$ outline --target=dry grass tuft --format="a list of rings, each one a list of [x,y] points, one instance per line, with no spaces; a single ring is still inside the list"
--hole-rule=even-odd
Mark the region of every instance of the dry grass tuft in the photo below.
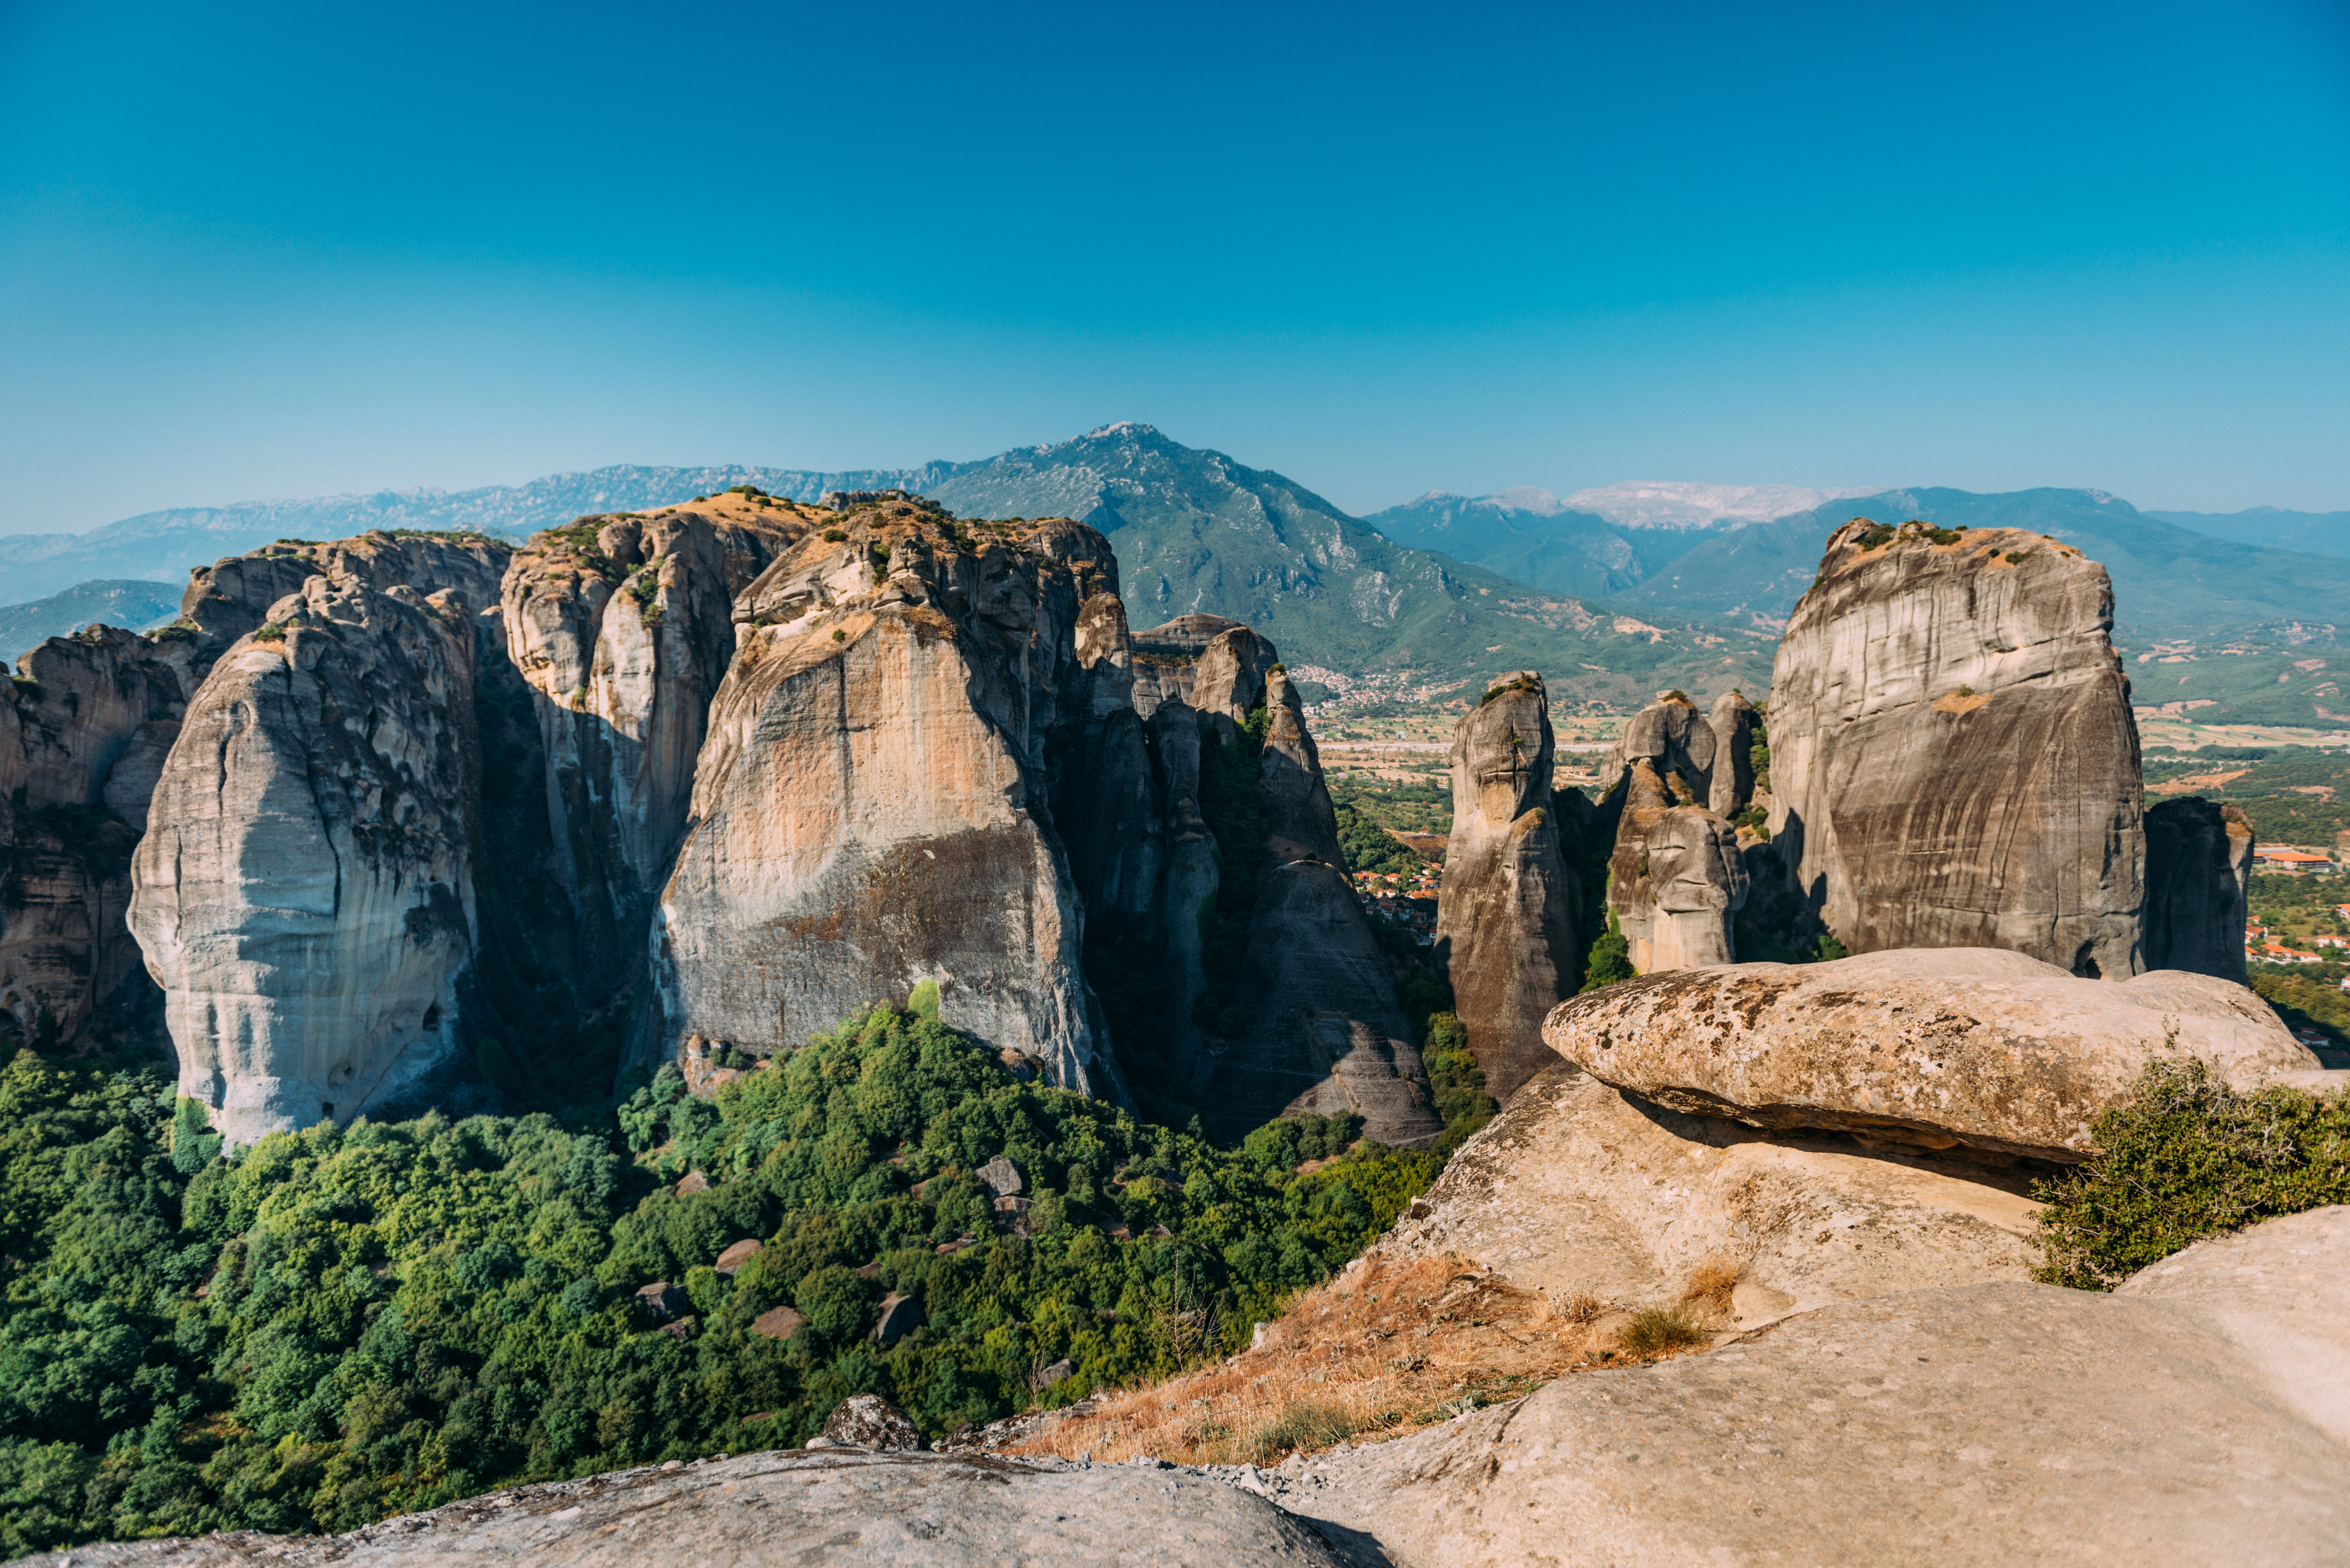
[[[1630,1356],[1650,1357],[1670,1351],[1693,1347],[1710,1340],[1710,1333],[1687,1304],[1647,1309],[1636,1314],[1618,1337],[1619,1347]]]
[[[1716,1257],[1693,1271],[1683,1289],[1681,1299],[1682,1304],[1719,1320],[1727,1319],[1731,1313],[1731,1296],[1742,1271],[1742,1266],[1733,1262]]]
[[[1343,1276],[1301,1295],[1254,1349],[1157,1386],[1103,1394],[1088,1411],[1048,1421],[1008,1445],[1010,1451],[1114,1461],[1140,1454],[1188,1464],[1275,1463],[1290,1453],[1312,1453],[1348,1439],[1398,1436],[1483,1405],[1513,1399],[1578,1366],[1614,1360],[1595,1324],[1605,1305],[1576,1317],[1577,1297],[1562,1313],[1490,1272],[1451,1258],[1388,1262],[1374,1255]]]
[[[1555,1306],[1554,1314],[1565,1322],[1586,1326],[1596,1322],[1608,1311],[1607,1303],[1600,1297],[1586,1292],[1577,1292]]]

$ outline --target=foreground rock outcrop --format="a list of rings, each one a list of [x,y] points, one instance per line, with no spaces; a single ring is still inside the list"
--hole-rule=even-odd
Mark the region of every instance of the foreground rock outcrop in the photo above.
[[[2144,970],[2139,919],[2146,891],[2138,750],[2126,677],[2109,641],[2114,599],[2106,569],[2069,545],[2018,529],[1947,530],[1855,521],[1829,536],[1817,581],[1793,612],[1775,659],[1770,719],[1773,836],[1802,893],[1848,950],[1980,947],[2007,948],[2086,977],[2123,978]]]
[[[1578,1374],[1430,1433],[1365,1449],[1275,1493],[1305,1518],[1368,1533],[1400,1568],[1483,1568],[1535,1562],[1600,1565],[1796,1563],[2149,1561],[2186,1564],[2325,1564],[2350,1559],[2350,1503],[2337,1480],[2350,1454],[2350,1334],[2328,1305],[2350,1292],[2350,1210],[2332,1208],[2274,1220],[2158,1263],[2111,1297],[2016,1282],[1929,1289],[1838,1304],[1776,1324],[1726,1348],[1645,1368]]]
[[[129,918],[151,973],[163,989],[182,1094],[211,1107],[213,1127],[236,1142],[380,1106],[451,1053],[474,935],[472,826],[479,806],[472,705],[473,615],[454,593],[423,596],[405,585],[380,593],[351,577],[313,576],[270,608],[268,624],[229,648],[198,692],[162,768],[135,858]]]
[[[1751,964],[1648,976],[1561,1003],[1544,1027],[1550,1048],[1604,1081],[1676,1111],[1738,1119],[1761,1128],[1827,1127],[1929,1148],[1957,1146],[2059,1162],[2080,1161],[2092,1152],[2090,1124],[2099,1111],[2125,1097],[2148,1060],[2199,1057],[2241,1085],[2320,1068],[2257,994],[2211,977],[2166,970],[2100,985],[2007,950],[1959,949],[1877,953],[1815,965]]]
[[[484,1563],[568,1568],[637,1568],[652,1562],[742,1568],[787,1562],[915,1568],[1107,1568],[1146,1562],[1175,1568],[1347,1568],[1378,1561],[1340,1552],[1317,1532],[1256,1495],[1201,1475],[1132,1467],[1037,1466],[986,1457],[837,1450],[758,1453],[675,1467],[648,1468],[503,1492],[384,1521],[337,1537],[276,1537],[247,1533],[74,1548],[70,1557],[84,1568],[271,1568],[337,1563],[354,1568],[474,1568]],[[22,1560],[51,1568],[57,1553]]]
[[[1555,1059],[1541,1039],[1541,1025],[1552,1007],[1576,990],[1578,889],[1562,852],[1562,825],[1552,802],[1555,742],[1544,689],[1538,673],[1524,671],[1502,677],[1457,726],[1451,758],[1453,815],[1439,908],[1434,955],[1439,972],[1452,987],[1457,1012],[1491,1094],[1502,1101]]]
[[[736,602],[739,649],[714,699],[693,781],[691,820],[655,920],[656,970],[672,1043],[695,1033],[764,1053],[794,1046],[872,1001],[937,982],[942,1018],[1002,1046],[1042,1058],[1058,1085],[1087,1093],[1123,1094],[1079,964],[1082,915],[1066,855],[1050,821],[1048,754],[1064,699],[1082,704],[1088,686],[1074,642],[1086,577],[1112,555],[1100,535],[1065,521],[970,536],[928,503],[897,502],[848,514],[785,551]]]

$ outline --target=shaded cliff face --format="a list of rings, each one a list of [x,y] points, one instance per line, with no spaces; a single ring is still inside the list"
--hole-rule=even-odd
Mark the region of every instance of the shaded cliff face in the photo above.
[[[1773,838],[1827,925],[1854,953],[1908,947],[1997,947],[2025,953],[2078,974],[2120,978],[2140,971],[2139,913],[2145,892],[2139,757],[2126,681],[2108,640],[2113,598],[2106,570],[2071,547],[2022,530],[1890,530],[1858,520],[1830,535],[1817,582],[1794,610],[1776,656],[1771,713]]]
[[[990,1041],[1043,1058],[1058,1085],[1089,1094],[1119,1092],[1079,966],[1081,919],[1073,877],[1050,820],[1045,761],[1064,696],[1085,701],[1087,673],[1076,659],[1076,615],[1089,562],[1109,559],[1107,542],[1076,525],[961,528],[931,508],[898,504],[841,517],[838,541],[811,534],[778,558],[739,600],[740,649],[712,704],[691,803],[692,823],[661,899],[653,938],[671,1041],[695,1034],[760,1051],[794,1045],[878,997],[902,997],[925,980],[939,983],[941,1017]]]
[[[1055,816],[1090,923],[1119,922],[1146,939],[1158,932],[1167,846],[1163,790],[1150,756],[1144,721],[1133,704],[1136,683],[1123,605],[1113,592],[1096,592],[1079,608],[1074,636],[1074,656],[1085,672],[1082,707],[1063,719],[1053,759]]]
[[[470,835],[476,805],[472,710],[473,618],[452,593],[426,598],[403,586],[381,594],[351,578],[315,576],[266,612],[282,637],[238,640],[197,693],[154,792],[150,829],[134,857],[130,922],[165,999],[182,1094],[212,1106],[212,1125],[237,1143],[324,1119],[346,1121],[384,1100],[449,1054],[458,1023],[459,983],[471,960],[473,929]]]
[[[1607,907],[1628,942],[1630,962],[1638,972],[1736,962],[1732,917],[1744,906],[1751,880],[1731,825],[1701,805],[1673,805],[1673,796],[1646,757],[1632,762],[1610,867]]]
[[[1235,625],[1213,637],[1201,652],[1194,666],[1190,703],[1201,717],[1203,735],[1236,736],[1253,710],[1264,699],[1267,674],[1279,659],[1274,646],[1248,627]]]
[[[91,627],[68,638],[51,639],[26,653],[0,696],[0,1052],[22,1044],[75,1044],[101,1004],[134,1011],[136,991],[152,995],[124,920],[131,850],[144,826],[154,776],[178,730],[190,679],[193,640],[183,636],[153,640],[115,628]]]
[[[1191,614],[1133,633],[1136,679],[1133,701],[1139,715],[1148,721],[1161,701],[1177,700],[1191,703],[1199,657],[1214,638],[1243,624],[1216,615]]]
[[[1364,1136],[1395,1146],[1430,1145],[1441,1131],[1409,1025],[1397,1002],[1393,975],[1341,867],[1301,860],[1274,867],[1265,876],[1251,925],[1240,994],[1246,998],[1253,1018],[1243,1036],[1211,1055],[1202,1119],[1215,1135],[1230,1138],[1283,1114],[1353,1112],[1364,1117]]]
[[[1555,741],[1541,678],[1528,670],[1504,676],[1458,724],[1451,756],[1454,814],[1440,899],[1434,956],[1492,1096],[1502,1101],[1556,1059],[1541,1040],[1541,1023],[1552,1007],[1575,991],[1575,961],[1579,947],[1573,916],[1580,899],[1562,853],[1562,829],[1551,794]]]
[[[1268,720],[1259,761],[1267,820],[1267,848],[1276,861],[1309,858],[1343,869],[1347,862],[1338,844],[1335,811],[1318,760],[1318,751],[1307,727],[1301,697],[1284,670],[1275,664],[1266,677],[1263,693]]]
[[[710,703],[734,654],[733,602],[789,544],[832,519],[832,514],[737,493],[648,514],[589,517],[536,535],[506,571],[500,594],[504,639],[512,663],[527,687],[541,748],[552,868],[579,933],[569,964],[589,1005],[628,1006],[654,902],[683,834]],[[640,1028],[631,1044],[641,1057],[650,1035]]]
[[[2148,970],[2181,970],[2247,983],[2243,940],[2246,919],[2248,879],[2255,846],[2252,830],[2241,808],[2190,796],[2153,805],[2145,814],[2147,895],[2143,919],[2144,958]]]

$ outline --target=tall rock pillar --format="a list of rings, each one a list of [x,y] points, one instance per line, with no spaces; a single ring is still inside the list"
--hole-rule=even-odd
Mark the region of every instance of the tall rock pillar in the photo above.
[[[2254,848],[2253,831],[2241,808],[2190,797],[2160,802],[2146,811],[2147,898],[2144,914],[2144,957],[2148,970],[2186,970],[2247,984],[2244,949],[2248,878]]]
[[[1470,1046],[1496,1100],[1506,1100],[1523,1082],[1557,1060],[1541,1038],[1541,1024],[1552,1007],[1575,992],[1577,891],[1561,852],[1561,826],[1551,805],[1555,740],[1540,675],[1528,671],[1503,677],[1458,724],[1451,756],[1454,814],[1440,899],[1434,957],[1440,973],[1451,985]]]
[[[2106,570],[2069,545],[2025,530],[1887,526],[1857,519],[1829,536],[1817,580],[1794,611],[1776,655],[1771,712],[1773,841],[1795,862],[1798,888],[1850,952],[1922,947],[1990,947],[2019,951],[2086,977],[2126,978],[2143,970],[2139,918],[2146,888],[2138,747],[2126,677],[2108,639],[2114,598]]]

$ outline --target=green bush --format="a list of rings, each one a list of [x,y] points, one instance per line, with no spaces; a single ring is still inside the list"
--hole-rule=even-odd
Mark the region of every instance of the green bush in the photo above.
[[[2048,1262],[2035,1276],[2047,1283],[2108,1291],[2132,1274],[2199,1240],[2275,1217],[2350,1200],[2350,1091],[2322,1096],[2279,1086],[2241,1093],[2197,1059],[2155,1060],[2144,1070],[2128,1099],[2100,1113],[2091,1125],[2096,1158],[2035,1188],[2034,1196],[2046,1205],[2037,1218]]]
[[[1647,1357],[1672,1349],[1684,1348],[1703,1343],[1711,1336],[1686,1305],[1650,1308],[1638,1312],[1619,1335],[1619,1347],[1629,1355]]]
[[[1628,940],[1621,932],[1616,918],[1610,915],[1607,931],[1592,943],[1583,984],[1578,994],[1590,992],[1637,977],[1628,954]]]
[[[832,543],[845,542],[848,536],[845,531],[837,527],[830,527],[824,530],[821,536],[824,542]]]
[[[1444,1012],[1430,1016],[1421,1058],[1430,1078],[1435,1106],[1446,1126],[1439,1145],[1440,1152],[1448,1156],[1489,1122],[1499,1107],[1486,1089],[1486,1079],[1470,1050],[1466,1031],[1453,1012]]]

